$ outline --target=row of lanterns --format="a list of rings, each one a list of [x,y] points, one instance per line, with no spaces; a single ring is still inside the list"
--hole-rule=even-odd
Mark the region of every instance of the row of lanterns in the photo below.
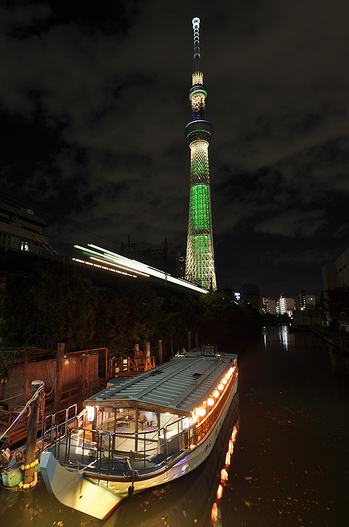
[[[203,401],[203,403],[192,411],[192,422],[195,423],[201,416],[201,418],[205,416],[207,412],[206,408],[208,407],[209,411],[213,408],[216,403],[220,398],[224,391],[224,390],[228,384],[229,379],[231,378],[234,372],[235,367],[231,367],[219,383],[207,400]]]

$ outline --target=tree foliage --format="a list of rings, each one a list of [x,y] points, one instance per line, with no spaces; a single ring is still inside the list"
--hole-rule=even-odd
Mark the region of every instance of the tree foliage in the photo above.
[[[326,307],[330,314],[332,319],[339,319],[344,317],[348,319],[349,317],[349,286],[343,286],[341,287],[327,290],[326,293],[327,294]]]
[[[95,292],[86,279],[74,270],[64,271],[57,273],[41,272],[34,275],[18,277],[12,277],[8,280],[3,300],[2,311],[3,323],[1,329],[2,343],[6,346],[24,346],[29,345],[48,348],[55,348],[58,342],[65,342],[68,348],[84,347],[90,342],[93,334],[95,318]]]
[[[107,347],[113,354],[129,351],[136,342],[143,346],[145,341],[151,341],[153,350],[158,340],[162,339],[164,357],[169,358],[171,345],[175,351],[188,347],[187,333],[192,332],[192,346],[195,342],[193,334],[198,333],[199,344],[217,344],[221,351],[236,351],[242,336],[258,333],[260,326],[259,314],[248,306],[235,304],[229,291],[211,292],[198,298],[165,292],[160,297],[152,287],[137,282],[134,287],[117,285],[94,287],[87,275],[72,267],[61,266],[53,269],[41,269],[8,277],[5,289],[2,293],[0,335],[3,347],[34,346],[55,349],[58,342],[65,342],[67,351],[96,347]]]

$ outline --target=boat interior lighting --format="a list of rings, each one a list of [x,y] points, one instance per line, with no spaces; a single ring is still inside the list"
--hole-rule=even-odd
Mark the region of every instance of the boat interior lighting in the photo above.
[[[87,412],[87,417],[88,421],[93,421],[93,420],[95,416],[95,410],[94,406],[86,406]]]

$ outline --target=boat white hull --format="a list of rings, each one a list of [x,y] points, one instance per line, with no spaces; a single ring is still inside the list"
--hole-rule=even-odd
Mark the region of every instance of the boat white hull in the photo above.
[[[215,444],[218,435],[222,427],[229,409],[237,391],[237,381],[222,412],[222,413],[208,436],[200,445],[195,447],[179,460],[176,464],[164,471],[159,470],[145,479],[135,480],[132,485],[131,477],[128,481],[116,481],[112,478],[106,480],[84,476],[84,472],[70,471],[60,465],[51,453],[46,451],[42,453],[40,464],[42,476],[47,487],[61,503],[99,519],[106,519],[123,499],[133,493],[137,493],[150,488],[170,482],[190,472],[200,465],[210,454]]]

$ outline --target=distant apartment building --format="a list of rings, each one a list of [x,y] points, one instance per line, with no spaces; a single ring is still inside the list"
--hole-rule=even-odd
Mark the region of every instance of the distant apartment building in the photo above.
[[[315,295],[307,295],[305,289],[304,289],[297,295],[296,304],[297,309],[305,309],[308,307],[315,306],[316,304],[316,299]]]
[[[48,225],[43,219],[36,216],[31,209],[18,209],[12,206],[0,202],[0,250],[6,250],[22,251],[35,254],[41,254],[43,247],[48,246],[48,239],[43,233],[43,229]]]
[[[297,296],[296,302],[297,306],[297,308],[304,308],[306,305],[306,293],[305,289],[302,289],[300,293]]]
[[[326,297],[326,292],[328,289],[332,289],[344,286],[349,286],[349,247],[339,257],[334,263],[326,263],[322,268],[323,288],[325,299]]]
[[[316,299],[315,295],[306,295],[306,303],[305,307],[311,307],[316,305]]]
[[[270,314],[275,315],[276,313],[276,309],[277,303],[276,299],[268,297],[263,297],[263,308],[265,312]]]
[[[284,315],[282,314],[287,314],[288,316],[292,316],[295,308],[295,302],[294,298],[289,297],[285,297],[282,293],[280,297],[277,302],[277,306],[276,308],[277,314]]]

